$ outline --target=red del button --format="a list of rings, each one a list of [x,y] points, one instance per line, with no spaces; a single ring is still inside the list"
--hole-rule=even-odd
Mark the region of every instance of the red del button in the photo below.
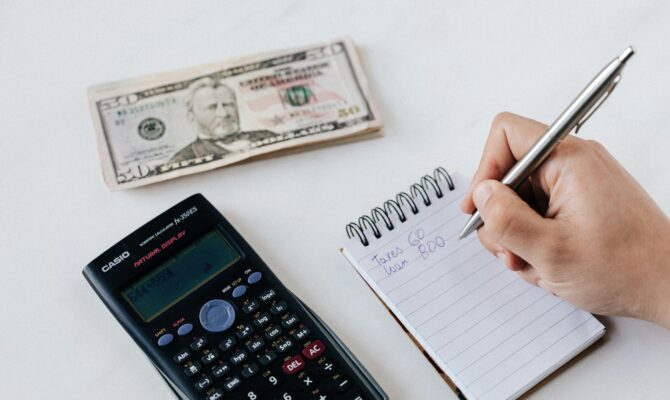
[[[310,360],[315,358],[322,354],[324,352],[325,348],[323,344],[320,340],[316,340],[309,344],[306,348],[304,348],[302,352],[305,357]]]
[[[282,370],[287,374],[293,374],[301,370],[304,366],[304,362],[300,355],[296,355],[290,359],[282,365]]]

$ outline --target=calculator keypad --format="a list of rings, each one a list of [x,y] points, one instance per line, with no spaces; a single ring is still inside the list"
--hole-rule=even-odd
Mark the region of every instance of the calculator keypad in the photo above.
[[[180,341],[179,346],[172,344],[170,358],[183,369],[183,373],[191,380],[194,388],[207,400],[229,399],[315,399],[324,400],[347,399],[364,399],[354,388],[355,384],[328,353],[327,345],[313,333],[275,289],[257,284],[261,277],[257,275],[247,283],[252,285],[228,294],[225,299],[241,310],[232,326],[224,332],[217,333],[201,329],[199,325],[180,330],[188,333],[174,337],[176,341]]]

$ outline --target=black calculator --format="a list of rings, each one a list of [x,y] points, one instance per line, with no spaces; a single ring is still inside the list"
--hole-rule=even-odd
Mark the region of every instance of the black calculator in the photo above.
[[[143,351],[180,399],[298,400],[367,399],[387,399],[386,395],[360,363],[320,318],[286,288],[249,245],[218,211],[199,193],[184,200],[126,237],[87,265],[83,271],[84,276],[114,316]]]

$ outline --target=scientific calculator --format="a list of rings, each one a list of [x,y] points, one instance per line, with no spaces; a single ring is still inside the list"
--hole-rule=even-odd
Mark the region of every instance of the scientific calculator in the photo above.
[[[84,276],[107,307],[150,360],[180,399],[201,399],[282,400],[387,399],[386,395],[357,360],[322,320],[284,286],[250,246],[216,209],[199,193],[184,200],[132,233],[91,262],[83,270]]]

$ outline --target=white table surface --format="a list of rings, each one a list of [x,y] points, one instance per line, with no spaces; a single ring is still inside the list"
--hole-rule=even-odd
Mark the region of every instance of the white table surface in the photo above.
[[[287,285],[316,310],[344,340],[393,399],[450,399],[453,394],[339,253],[346,223],[410,184],[437,165],[471,176],[494,114],[508,109],[549,123],[598,70],[631,43],[637,50],[617,91],[580,134],[600,140],[643,185],[666,212],[670,212],[669,169],[670,3],[621,1],[501,2],[480,5],[474,2],[308,1],[95,2],[3,0],[0,4],[0,167],[0,271],[0,355],[0,393],[6,399],[166,399],[171,393],[144,356],[107,311],[80,274],[85,264],[126,234],[191,193],[201,192],[235,225]],[[231,167],[133,190],[109,193],[102,181],[92,127],[86,104],[87,85],[210,62],[230,57],[312,43],[348,34],[357,42],[386,125],[384,138],[325,148]],[[670,332],[646,322],[622,318],[600,318],[609,330],[603,343],[530,394],[530,398],[670,398]]]

